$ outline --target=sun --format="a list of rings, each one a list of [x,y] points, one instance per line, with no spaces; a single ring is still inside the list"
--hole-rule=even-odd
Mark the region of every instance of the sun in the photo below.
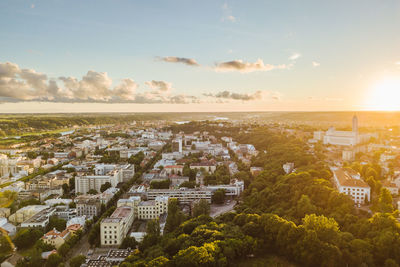
[[[400,110],[400,77],[389,77],[391,78],[386,78],[376,83],[372,88],[371,93],[369,97],[370,107],[375,110],[380,110],[389,111]]]

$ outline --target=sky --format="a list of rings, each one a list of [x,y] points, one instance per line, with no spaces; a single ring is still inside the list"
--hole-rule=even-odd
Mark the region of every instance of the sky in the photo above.
[[[0,6],[0,113],[35,112],[96,112],[263,111],[396,110],[400,109],[400,49],[400,0],[294,1],[255,1],[192,1],[188,0],[132,1],[125,0],[67,1],[62,0],[42,1],[2,0]]]

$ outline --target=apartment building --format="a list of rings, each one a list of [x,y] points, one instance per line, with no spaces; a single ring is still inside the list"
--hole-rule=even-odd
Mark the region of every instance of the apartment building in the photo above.
[[[367,183],[360,178],[360,174],[351,169],[345,169],[332,167],[331,169],[333,173],[333,178],[336,186],[340,193],[345,193],[343,194],[349,195],[356,204],[361,204],[366,201],[370,202],[370,188]]]
[[[134,208],[126,206],[121,206],[116,208],[116,209],[111,216],[102,220],[100,225],[101,243],[102,246],[119,246],[127,235],[130,228],[133,222],[134,218]]]

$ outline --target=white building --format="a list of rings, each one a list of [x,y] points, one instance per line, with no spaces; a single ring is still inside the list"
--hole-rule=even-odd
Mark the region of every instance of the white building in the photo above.
[[[370,188],[367,183],[363,181],[360,177],[359,173],[358,173],[351,169],[347,169],[345,170],[340,168],[332,167],[331,169],[333,173],[333,178],[336,186],[340,193],[343,193],[350,196],[354,202],[362,204],[366,201],[370,201]]]
[[[182,139],[176,139],[172,141],[172,150],[173,152],[177,152],[182,153]]]
[[[118,183],[123,182],[123,174],[121,170],[115,170],[113,171],[107,175],[98,175],[76,176],[75,179],[75,192],[78,193],[86,194],[89,190],[93,189],[97,191],[98,192],[100,192],[101,185],[102,185],[108,182],[110,183],[112,187],[117,187]]]
[[[116,208],[116,209],[111,216],[102,220],[100,225],[101,245],[104,246],[119,246],[127,235],[130,228],[133,222],[134,218],[134,208],[126,206],[121,206]]]
[[[133,196],[127,199],[120,199],[117,204],[118,207],[126,206],[134,208],[134,214],[135,218],[143,220],[152,219],[158,219],[162,214],[166,214],[168,211],[168,200],[169,200],[168,196],[157,196],[154,200],[142,201],[139,196]]]
[[[236,180],[233,184],[227,185],[210,185],[205,188],[212,190],[212,195],[216,190],[220,189],[224,189],[225,191],[225,195],[230,196],[238,196],[243,192],[244,188],[244,182],[239,180]]]
[[[170,198],[176,198],[178,199],[180,203],[190,203],[197,200],[204,199],[208,201],[209,202],[211,202],[211,198],[212,192],[210,189],[195,189],[181,188],[176,190],[162,189],[151,189],[146,192],[147,193],[147,197],[149,200],[153,200],[157,198],[159,196],[166,196]]]
[[[286,174],[288,174],[292,172],[294,168],[294,163],[284,163],[286,164],[282,164],[284,165],[282,166]]]

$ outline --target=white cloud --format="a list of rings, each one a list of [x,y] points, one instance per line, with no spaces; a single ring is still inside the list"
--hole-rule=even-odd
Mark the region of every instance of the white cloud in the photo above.
[[[313,61],[312,64],[313,67],[317,67],[320,66],[320,63],[315,61]]]
[[[229,5],[225,2],[222,6],[222,11],[223,15],[222,16],[221,21],[225,21],[234,22],[236,21],[236,17],[232,15],[232,10]]]
[[[171,83],[164,81],[159,81],[153,80],[151,81],[146,81],[145,84],[151,88],[151,89],[159,91],[159,92],[168,93],[172,90],[172,83]]]
[[[60,102],[82,102],[135,103],[193,103],[198,101],[197,97],[180,94],[181,95],[170,95],[172,88],[172,83],[161,81],[151,81],[145,83],[155,91],[142,93],[137,93],[138,84],[130,78],[122,79],[120,83],[113,88],[111,79],[106,72],[98,72],[91,70],[80,80],[74,77],[60,77],[57,79],[48,79],[47,75],[36,71],[32,69],[20,69],[17,64],[8,62],[4,63],[0,63],[0,97],[7,98],[8,101],[37,101]],[[57,80],[61,85],[57,85]]]
[[[225,62],[217,63],[214,69],[218,72],[229,72],[238,71],[244,73],[259,71],[269,71],[275,69],[286,69],[289,67],[286,65],[280,65],[264,64],[264,63],[262,59],[258,59],[257,61],[253,63],[249,62],[245,62],[241,60],[236,60]]]
[[[295,60],[301,57],[301,54],[299,53],[293,53],[289,58],[289,60]]]

